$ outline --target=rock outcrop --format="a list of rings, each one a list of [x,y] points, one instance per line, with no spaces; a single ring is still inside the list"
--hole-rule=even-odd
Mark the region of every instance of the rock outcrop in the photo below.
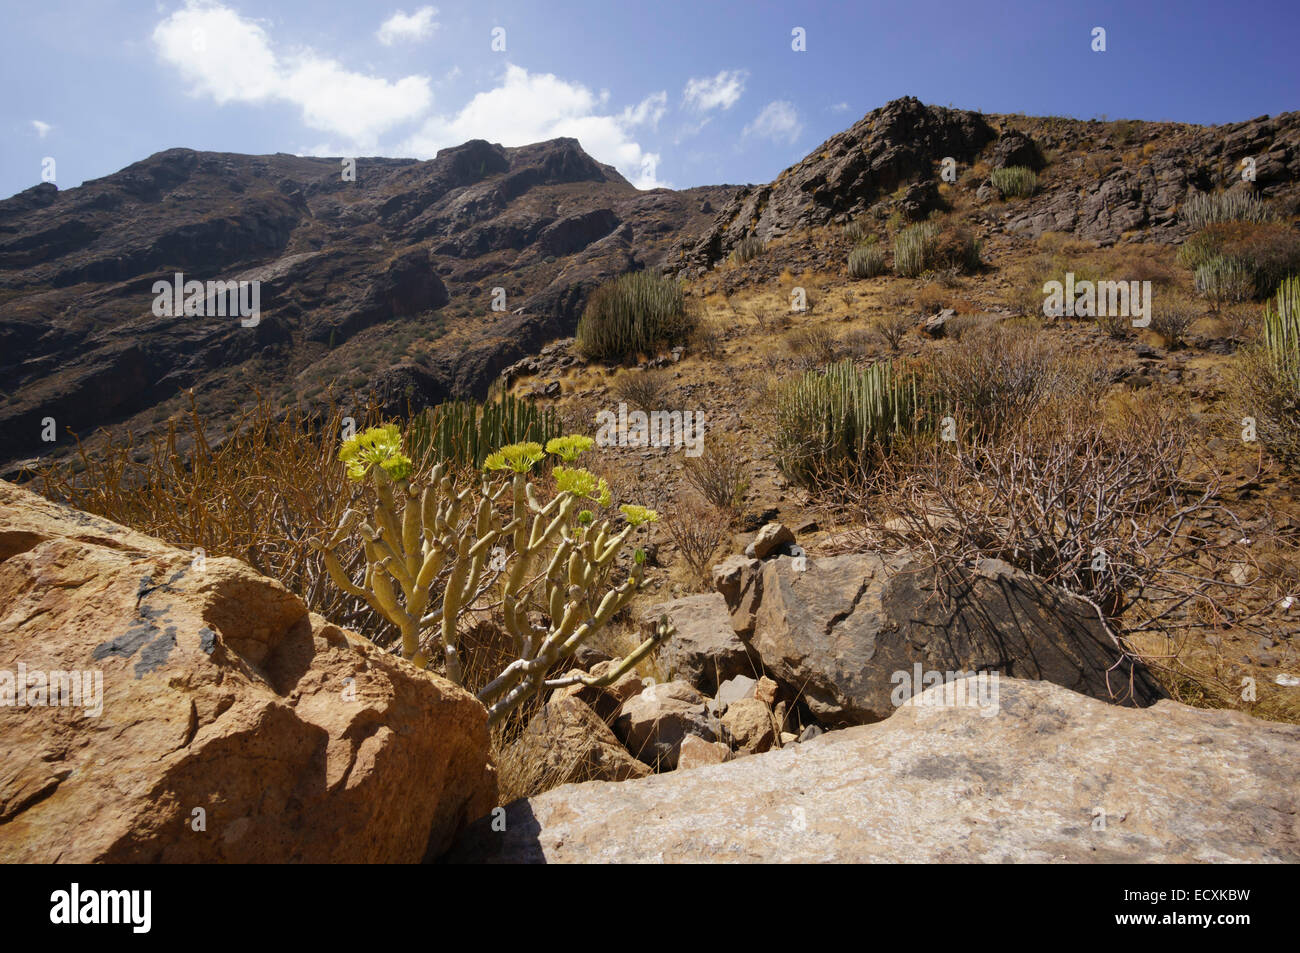
[[[0,862],[412,862],[441,853],[464,824],[490,811],[497,798],[484,707],[469,693],[378,649],[368,641],[311,613],[297,596],[235,559],[196,557],[101,518],[64,508],[6,483],[0,483],[0,788]]]
[[[1295,765],[1300,757],[1300,727],[1256,720],[1241,713],[1195,709],[1165,700],[1146,710],[1109,705],[1046,682],[1001,679],[996,713],[942,705],[942,688],[931,688],[881,723],[829,732],[805,743],[720,764],[623,783],[566,786],[507,806],[503,832],[482,821],[468,829],[446,859],[461,862],[632,863],[1008,863],[1300,862],[1300,793],[1295,786]]]
[[[978,570],[960,570],[952,577],[937,581],[936,570],[917,558],[864,553],[808,560],[801,571],[790,557],[779,557],[764,564],[761,595],[750,647],[758,654],[766,671],[794,691],[823,725],[838,726],[876,721],[889,717],[901,699],[919,691],[913,672],[989,671],[1010,677],[1044,679],[1097,698],[1147,706],[1161,694],[1145,670],[1124,656],[1101,626],[1094,608],[1036,578],[992,559],[983,561]],[[900,694],[903,676],[911,688]]]

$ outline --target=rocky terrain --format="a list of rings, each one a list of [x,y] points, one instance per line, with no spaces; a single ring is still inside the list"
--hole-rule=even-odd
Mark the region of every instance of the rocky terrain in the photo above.
[[[69,451],[69,433],[157,429],[178,415],[186,389],[218,424],[259,387],[281,406],[372,390],[390,417],[455,396],[505,392],[552,407],[574,434],[622,404],[705,414],[708,455],[695,470],[680,446],[597,446],[582,460],[624,499],[658,509],[636,557],[646,575],[633,603],[551,676],[573,682],[538,693],[502,728],[470,693],[397,657],[355,599],[344,618],[317,615],[328,580],[307,554],[336,524],[294,519],[288,492],[265,521],[160,520],[148,508],[208,507],[169,485],[79,497],[134,528],[35,495],[69,483],[0,484],[0,669],[103,670],[103,717],[48,706],[1,715],[0,858],[14,860],[594,862],[1300,862],[1294,765],[1300,745],[1300,500],[1287,462],[1239,436],[1232,369],[1260,334],[1262,299],[1211,301],[1179,254],[1195,231],[1184,211],[1196,193],[1220,192],[1267,203],[1269,220],[1242,227],[1252,255],[1300,267],[1300,112],[1216,127],[977,114],[901,99],[875,110],[765,185],[640,192],[569,139],[510,149],[473,141],[426,162],[360,158],[355,183],[340,178],[339,160],[169,151],[67,193],[40,186],[0,203],[0,367],[9,382],[0,411],[7,474]],[[1010,367],[1015,387],[1041,378],[1102,419],[1126,487],[1158,484],[1106,538],[1133,567],[1149,604],[1094,598],[1030,544],[946,562],[935,554],[1005,474],[996,447],[939,506],[901,517],[917,484],[810,488],[777,463],[773,409],[786,383],[838,360],[862,367],[886,360],[983,382]],[[611,276],[657,268],[680,279],[697,328],[680,343],[615,364],[588,358],[571,337],[591,291]],[[1153,284],[1162,320],[1151,327],[1044,318],[1043,283],[1068,271]],[[181,270],[196,277],[263,281],[261,322],[152,315],[152,282]],[[347,506],[340,484],[260,467],[211,505],[272,507],[277,479]],[[894,241],[920,220],[975,254],[903,275]],[[607,686],[588,685],[666,619],[674,634]],[[1186,452],[1165,475],[1134,435],[1185,441]],[[1097,459],[1074,447],[1064,466],[1026,482],[1061,488]],[[869,240],[893,261],[868,277],[851,274],[848,257]],[[999,511],[968,538],[995,550],[1019,527]],[[1046,544],[1092,514],[1045,515],[1031,544]],[[1035,169],[1036,187],[1017,197],[993,184],[1005,168]],[[479,591],[472,631],[490,646],[496,598]],[[250,568],[271,550],[300,585],[289,587]],[[1136,525],[1169,505],[1176,530],[1143,538]],[[1016,433],[1035,454],[1066,424]],[[723,499],[704,499],[700,474],[734,479]],[[1154,582],[1162,567],[1181,577],[1172,594]],[[1125,496],[1101,476],[1095,498]],[[59,425],[53,445],[40,440],[46,417]],[[332,433],[318,459],[337,464]]]
[[[442,152],[432,161],[357,158],[354,181],[345,181],[341,160],[282,155],[254,156],[170,150],[68,191],[43,183],[0,203],[0,371],[6,382],[0,416],[4,463],[67,445],[69,431],[88,437],[98,426],[148,428],[193,387],[205,409],[226,413],[255,386],[274,398],[313,397],[332,384],[339,390],[377,388],[398,405],[428,406],[455,394],[482,398],[502,367],[573,331],[584,297],[602,278],[660,263],[671,242],[703,225],[732,190],[726,187],[639,192],[612,168],[593,161],[572,138],[507,149],[478,140]],[[153,315],[153,284],[180,272],[192,280],[260,281],[262,319],[253,328],[235,318]],[[55,418],[61,436],[55,448],[42,444],[41,431],[45,417]],[[504,311],[493,311],[493,288],[504,289]]]

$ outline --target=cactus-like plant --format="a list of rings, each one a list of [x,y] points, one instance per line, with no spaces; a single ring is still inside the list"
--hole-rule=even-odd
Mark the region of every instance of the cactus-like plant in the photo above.
[[[810,371],[778,393],[776,404],[776,429],[774,439],[777,465],[790,480],[804,486],[813,486],[823,477],[836,475],[847,469],[870,466],[874,454],[886,451],[898,435],[917,426],[925,414],[917,380],[913,374],[897,372],[891,362],[880,362],[863,370],[855,367],[852,361],[844,361],[819,371]]]
[[[895,237],[893,249],[895,273],[903,277],[917,277],[929,268],[939,234],[939,227],[931,222],[924,222],[901,229]]]
[[[597,522],[585,503],[611,504],[611,493],[606,481],[583,469],[558,465],[553,469],[555,495],[545,502],[528,475],[549,454],[570,463],[594,444],[590,438],[568,437],[509,445],[485,457],[480,485],[457,489],[443,462],[436,465],[427,481],[413,482],[411,460],[404,455],[397,426],[391,425],[362,432],[345,443],[339,455],[353,481],[367,481],[374,498],[368,514],[349,508],[329,542],[318,545],[335,585],[364,602],[401,631],[403,656],[422,668],[430,663],[429,643],[438,642],[446,676],[458,684],[464,682],[458,642],[458,620],[495,587],[499,587],[503,627],[513,641],[516,658],[477,692],[494,724],[534,693],[578,682],[590,685],[609,684],[626,672],[673,632],[665,617],[643,643],[600,678],[582,675],[556,679],[547,675],[629,602],[642,580],[644,557],[638,549],[627,577],[617,587],[603,589],[614,561],[635,528],[658,517],[642,507],[623,506],[625,526],[617,531],[607,519]],[[350,579],[333,551],[353,531],[361,534],[367,567],[360,582]],[[529,622],[526,608],[536,601],[546,608],[546,623]]]
[[[1037,175],[1029,168],[1021,166],[1010,166],[993,170],[990,176],[991,183],[1005,198],[1026,198],[1034,194],[1038,185]]]
[[[731,254],[732,261],[736,264],[743,264],[755,258],[764,250],[764,243],[756,236],[751,235],[743,238],[737,243]]]
[[[450,401],[424,411],[412,418],[408,427],[407,440],[414,460],[423,460],[431,449],[441,461],[479,469],[490,451],[510,444],[531,441],[545,442],[559,435],[561,430],[558,413],[552,408],[541,408],[532,402],[506,394],[496,400],[481,404],[461,401]]]
[[[695,326],[695,317],[687,306],[683,287],[679,281],[648,271],[640,271],[624,275],[596,289],[591,295],[575,332],[578,349],[587,357],[593,359],[621,361],[659,347],[685,341]]]
[[[1259,223],[1271,221],[1275,216],[1268,204],[1257,196],[1241,188],[1223,192],[1207,193],[1192,192],[1179,210],[1179,220],[1198,228],[1218,223],[1236,221]]]
[[[1275,373],[1290,383],[1294,392],[1300,395],[1300,277],[1292,276],[1283,281],[1276,292],[1275,304],[1265,305],[1262,342]]]
[[[875,244],[860,244],[851,251],[848,260],[848,271],[851,278],[858,279],[865,279],[875,277],[885,272],[885,258],[884,251]]]
[[[1209,298],[1216,309],[1222,302],[1234,302],[1245,301],[1252,296],[1255,285],[1255,275],[1250,266],[1238,258],[1221,255],[1214,255],[1195,269],[1195,285],[1197,292]]]

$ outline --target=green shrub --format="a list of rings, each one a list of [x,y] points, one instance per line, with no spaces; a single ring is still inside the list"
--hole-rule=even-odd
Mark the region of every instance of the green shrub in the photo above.
[[[1210,258],[1197,268],[1195,274],[1195,284],[1197,292],[1209,298],[1216,308],[1222,303],[1245,301],[1253,296],[1255,285],[1255,277],[1251,268],[1241,259],[1219,255]]]
[[[622,361],[669,345],[685,342],[696,322],[687,305],[683,287],[679,282],[649,271],[640,271],[624,275],[602,286],[592,293],[577,327],[576,338],[579,350],[589,359]]]
[[[1021,166],[1011,166],[1006,168],[996,169],[991,173],[991,181],[993,185],[1004,197],[1013,198],[1026,198],[1034,194],[1037,189],[1038,182],[1036,174],[1031,169]]]
[[[747,236],[739,241],[733,250],[731,258],[735,264],[743,264],[757,257],[764,250],[764,243],[755,236]]]
[[[877,244],[859,244],[851,252],[848,259],[848,271],[851,278],[858,279],[865,279],[875,277],[885,272],[885,253]]]
[[[1229,390],[1234,428],[1245,427],[1245,418],[1253,418],[1257,439],[1278,459],[1289,466],[1300,465],[1300,278],[1292,276],[1282,283],[1278,290],[1274,306],[1266,306],[1261,339],[1258,344],[1241,349],[1229,374]]]
[[[809,488],[855,473],[869,471],[899,436],[914,430],[923,419],[917,379],[911,372],[897,372],[891,362],[878,363],[860,370],[850,361],[843,361],[819,371],[809,371],[777,393],[774,444],[776,461],[782,473],[791,481]]]
[[[505,395],[499,399],[482,404],[458,401],[447,402],[425,410],[411,419],[408,430],[407,443],[415,460],[424,460],[431,451],[438,459],[454,465],[481,468],[488,453],[506,445],[532,441],[544,444],[561,433],[561,424],[554,408],[543,409],[529,401]]]
[[[928,268],[939,234],[939,227],[933,223],[925,222],[904,228],[896,235],[893,248],[894,254],[894,269],[897,274],[904,277],[918,277]]]
[[[1269,222],[1275,217],[1266,202],[1251,193],[1239,189],[1224,192],[1210,193],[1191,193],[1178,212],[1180,221],[1199,228],[1218,223],[1237,221],[1259,223]]]

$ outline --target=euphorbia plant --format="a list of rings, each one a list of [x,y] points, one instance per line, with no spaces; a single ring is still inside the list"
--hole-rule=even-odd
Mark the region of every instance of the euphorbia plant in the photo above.
[[[479,483],[458,489],[442,463],[434,468],[427,481],[412,482],[412,463],[402,452],[401,436],[395,424],[368,430],[346,441],[338,455],[353,480],[366,481],[374,493],[369,515],[349,508],[331,539],[321,547],[330,576],[342,590],[364,601],[401,631],[403,656],[422,668],[429,664],[426,642],[439,641],[446,675],[459,684],[464,682],[456,628],[461,615],[499,584],[502,625],[513,641],[516,657],[477,693],[496,722],[533,693],[570,684],[604,685],[622,676],[673,632],[666,619],[661,619],[653,634],[599,678],[584,674],[552,679],[545,677],[628,603],[642,581],[644,554],[637,549],[625,580],[607,589],[603,583],[620,551],[636,528],[658,519],[654,511],[638,506],[621,506],[625,526],[617,528],[607,519],[597,521],[590,505],[609,506],[613,497],[606,481],[582,468],[567,466],[594,445],[590,437],[565,436],[547,442],[512,444],[488,456]],[[361,534],[367,567],[359,583],[348,578],[333,550],[352,532]],[[549,454],[563,461],[553,467],[554,497],[543,503],[533,471]],[[545,622],[529,623],[528,605],[541,605]],[[506,560],[488,560],[498,545]]]

